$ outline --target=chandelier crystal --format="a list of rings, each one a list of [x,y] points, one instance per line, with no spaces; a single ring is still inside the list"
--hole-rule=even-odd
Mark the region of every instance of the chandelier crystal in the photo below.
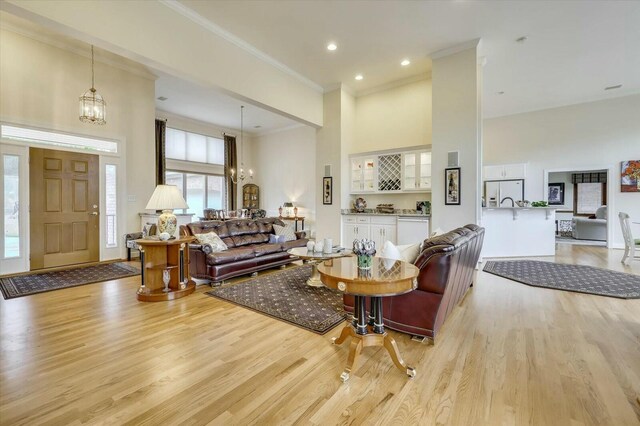
[[[101,95],[96,90],[94,86],[94,48],[92,44],[91,49],[91,65],[92,83],[91,88],[87,91],[79,98],[80,116],[80,121],[95,124],[102,125],[106,124],[106,103]]]
[[[245,173],[244,166],[244,155],[243,132],[243,114],[244,106],[241,106],[241,134],[240,143],[241,149],[242,159],[239,172],[237,176],[235,169],[231,168],[230,172],[230,176],[232,183],[237,185],[238,181],[244,181],[247,177]],[[253,170],[249,167],[248,172],[248,178],[253,180]]]

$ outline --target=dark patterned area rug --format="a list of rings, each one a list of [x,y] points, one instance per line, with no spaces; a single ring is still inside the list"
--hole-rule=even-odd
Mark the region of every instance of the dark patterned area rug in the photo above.
[[[344,321],[345,317],[342,295],[323,287],[310,287],[305,283],[311,274],[311,264],[268,274],[263,276],[226,287],[218,288],[204,294],[229,301],[320,334],[325,333]]]
[[[0,289],[4,298],[8,299],[60,289],[116,279],[140,274],[140,269],[124,263],[109,263],[83,267],[77,267],[60,271],[36,273],[5,278],[0,278]]]
[[[561,264],[541,261],[523,260],[514,260],[510,261],[487,261],[483,271],[529,285],[539,287],[599,295],[627,299],[640,298],[640,276],[588,266],[581,265]]]

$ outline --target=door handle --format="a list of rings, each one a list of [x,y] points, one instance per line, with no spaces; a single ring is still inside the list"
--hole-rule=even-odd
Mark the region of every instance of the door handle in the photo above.
[[[100,213],[96,212],[91,212],[88,214],[95,216],[96,216]]]

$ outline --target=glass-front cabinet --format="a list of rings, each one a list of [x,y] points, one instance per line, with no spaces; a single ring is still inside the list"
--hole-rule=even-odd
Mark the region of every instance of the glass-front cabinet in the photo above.
[[[351,192],[354,193],[375,191],[376,187],[377,160],[377,156],[367,156],[365,157],[355,157],[351,159]]]
[[[425,151],[414,151],[403,153],[403,161],[402,165],[403,179],[403,190],[418,190],[420,191],[431,190],[431,152]]]
[[[429,192],[431,188],[431,152],[427,149],[418,149],[418,147],[412,147],[394,151],[388,150],[374,153],[356,154],[350,158],[350,190],[351,194],[372,193],[400,193],[404,191],[415,192]]]

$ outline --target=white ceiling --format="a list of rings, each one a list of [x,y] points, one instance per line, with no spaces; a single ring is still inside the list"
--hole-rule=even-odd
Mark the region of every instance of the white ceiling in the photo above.
[[[640,92],[640,1],[381,1],[335,0],[315,1],[251,0],[215,1],[181,0],[180,2],[224,30],[245,41],[291,70],[327,90],[331,90],[341,83],[348,86],[357,94],[363,94],[390,83],[430,72],[431,66],[429,54],[481,37],[483,53],[487,60],[483,70],[484,83],[483,112],[484,117],[494,117]],[[166,96],[168,101],[155,101],[158,109],[227,128],[240,129],[239,109],[241,102],[229,96],[142,66],[105,51],[96,50],[96,59],[142,73],[156,74],[156,96]],[[296,125],[295,121],[244,102],[245,106],[245,130],[249,133],[264,133]],[[86,44],[54,33],[2,12],[2,23],[44,37],[43,41],[89,55]],[[336,52],[328,52],[325,45],[334,40],[338,45]],[[604,87],[622,83],[623,88],[605,92]],[[409,58],[413,63],[406,68],[399,65],[402,58]],[[525,43],[517,43],[515,39],[525,34],[528,38]],[[354,80],[355,73],[362,73],[366,78],[358,82]]]
[[[356,93],[431,70],[430,54],[481,37],[485,57],[483,113],[486,118],[640,92],[640,1],[365,1],[327,0],[323,1],[241,0],[226,1],[179,0],[185,5],[215,24],[328,90],[340,83],[348,84]],[[339,44],[336,52],[328,52],[325,47],[330,40]],[[405,56],[413,62],[404,69],[398,64]],[[604,93],[604,87],[623,84],[621,89]],[[354,79],[355,73],[362,73],[365,78],[357,83]],[[517,43],[515,39],[524,35],[528,37],[525,43]]]
[[[182,79],[158,72],[159,77],[156,81],[156,97],[164,96],[169,99],[162,101],[156,99],[156,108],[168,112],[225,128],[240,129],[241,122],[240,117],[240,107],[244,104],[244,131],[249,134],[260,134],[294,126],[302,126],[297,122],[288,118],[220,93],[213,89],[208,89]]]

